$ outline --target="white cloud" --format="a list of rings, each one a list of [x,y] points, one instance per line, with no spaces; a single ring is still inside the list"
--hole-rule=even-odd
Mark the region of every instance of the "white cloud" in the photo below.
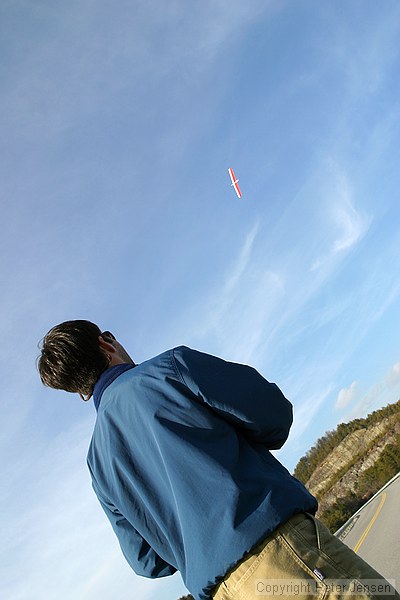
[[[356,399],[358,395],[359,391],[359,384],[357,381],[353,381],[349,388],[345,388],[341,389],[338,395],[335,405],[335,409],[343,409]]]
[[[400,362],[396,362],[383,376],[380,380],[368,389],[349,413],[345,415],[344,420],[348,421],[355,418],[367,416],[371,412],[389,404],[400,400]]]
[[[385,385],[389,388],[396,386],[400,383],[400,362],[396,362],[384,377],[384,381]]]

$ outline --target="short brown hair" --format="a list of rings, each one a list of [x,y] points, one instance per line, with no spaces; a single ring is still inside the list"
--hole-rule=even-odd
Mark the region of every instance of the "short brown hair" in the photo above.
[[[100,328],[92,322],[84,320],[74,320],[64,322],[52,328],[41,341],[41,353],[37,363],[38,370],[43,384],[53,388],[88,396],[92,395],[94,386],[100,375],[108,366],[108,359],[105,352],[100,347],[98,338],[101,334]]]

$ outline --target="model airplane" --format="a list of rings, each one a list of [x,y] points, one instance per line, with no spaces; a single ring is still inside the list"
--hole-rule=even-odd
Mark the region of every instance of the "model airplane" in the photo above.
[[[238,197],[241,198],[242,196],[241,191],[238,185],[238,179],[236,179],[235,175],[232,168],[229,168],[228,170],[232,183],[231,185],[233,186],[235,190]]]

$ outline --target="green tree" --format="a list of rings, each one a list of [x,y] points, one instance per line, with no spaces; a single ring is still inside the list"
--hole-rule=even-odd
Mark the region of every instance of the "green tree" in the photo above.
[[[364,497],[371,496],[375,493],[400,470],[400,435],[397,435],[394,442],[386,446],[382,452],[379,458],[374,464],[361,474],[357,486],[357,491],[358,495]]]
[[[336,502],[320,516],[321,521],[334,533],[364,504],[364,500],[359,498],[354,492],[350,492],[344,497],[338,498]]]

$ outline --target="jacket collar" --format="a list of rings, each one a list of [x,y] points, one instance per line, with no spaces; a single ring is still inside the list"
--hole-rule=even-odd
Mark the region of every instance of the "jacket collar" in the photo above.
[[[107,369],[101,374],[94,387],[93,394],[93,399],[96,411],[98,411],[101,400],[102,395],[106,388],[117,378],[124,372],[130,369],[135,367],[135,365],[130,363],[125,363],[116,365]]]

